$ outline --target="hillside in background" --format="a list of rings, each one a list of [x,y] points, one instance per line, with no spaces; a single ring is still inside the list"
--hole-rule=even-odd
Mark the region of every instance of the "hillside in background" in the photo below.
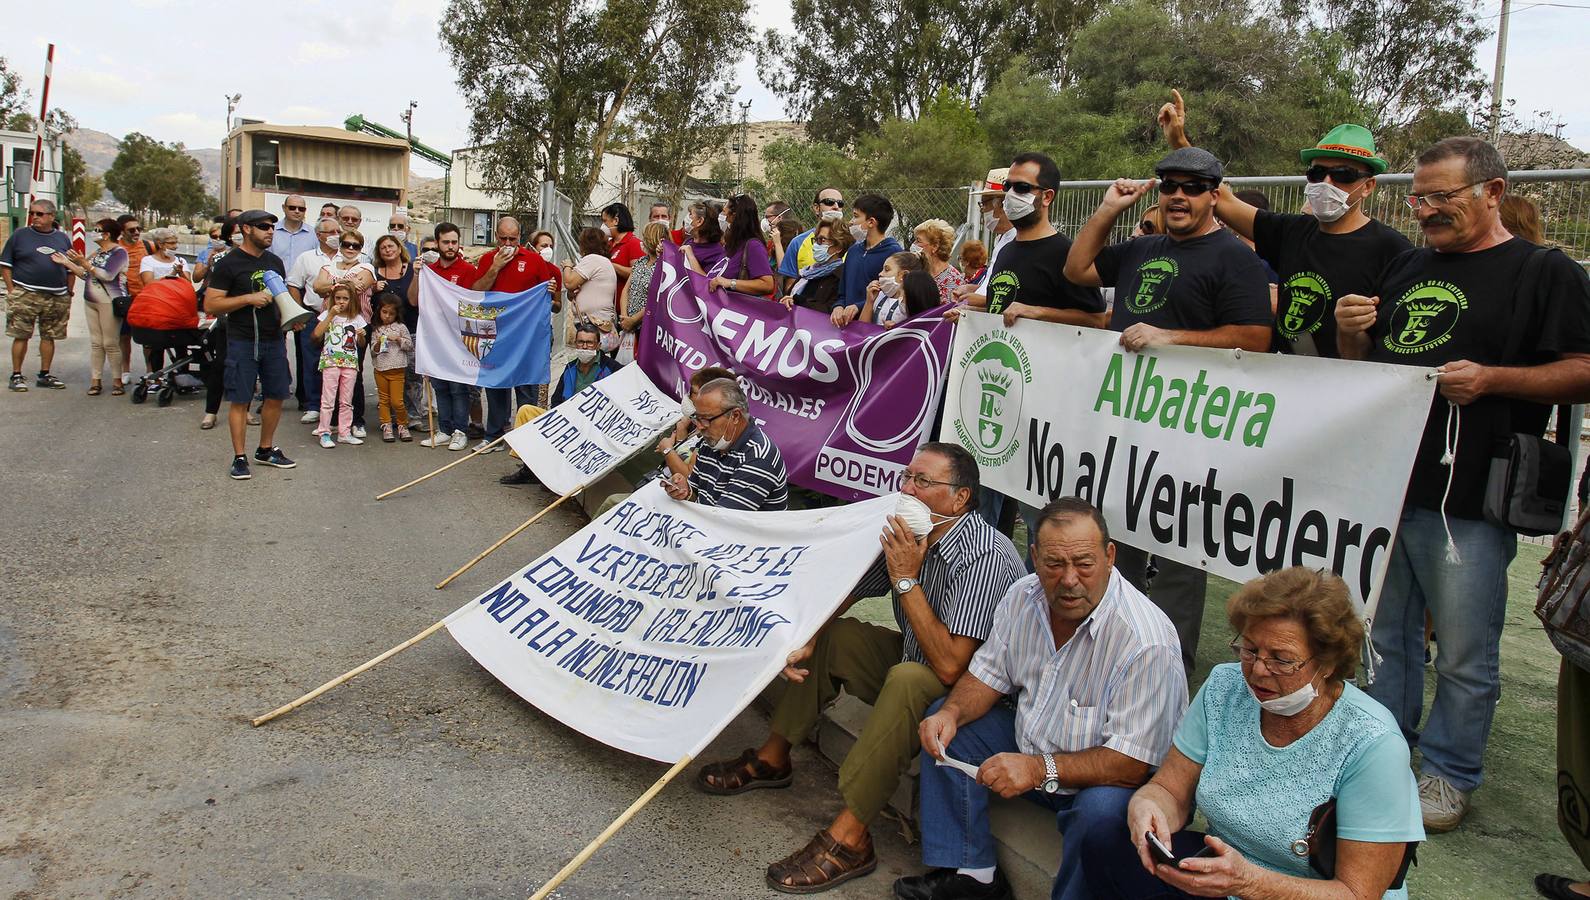
[[[64,142],[72,147],[83,157],[89,174],[102,175],[112,164],[119,151],[119,137],[84,126],[65,134]],[[211,194],[219,194],[221,168],[219,148],[188,148],[187,153],[200,162],[201,180],[207,192]]]

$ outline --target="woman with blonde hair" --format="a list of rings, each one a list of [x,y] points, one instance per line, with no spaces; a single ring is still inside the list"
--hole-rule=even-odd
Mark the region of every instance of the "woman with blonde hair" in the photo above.
[[[671,239],[666,222],[654,221],[643,227],[641,234],[641,241],[645,256],[632,261],[630,278],[627,284],[625,309],[619,317],[620,343],[615,355],[616,361],[624,366],[634,361],[636,340],[644,315],[647,298],[661,244]]]
[[[911,250],[921,255],[926,272],[932,277],[938,290],[941,303],[952,302],[954,289],[966,282],[961,272],[949,263],[955,241],[955,230],[944,219],[929,219],[917,225],[914,231],[914,243]]]

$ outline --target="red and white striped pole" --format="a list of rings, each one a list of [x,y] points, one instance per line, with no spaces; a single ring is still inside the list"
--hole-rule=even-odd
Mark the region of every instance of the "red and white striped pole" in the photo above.
[[[47,50],[47,55],[37,132],[36,145],[29,189],[29,206],[34,202],[39,180],[42,174],[45,126],[48,111],[49,91],[53,67],[54,43],[49,43]]]

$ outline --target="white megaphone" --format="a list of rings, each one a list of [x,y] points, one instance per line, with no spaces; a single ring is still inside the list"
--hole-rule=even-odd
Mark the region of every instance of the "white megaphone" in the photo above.
[[[293,299],[281,277],[272,271],[265,271],[263,277],[266,289],[272,293],[275,307],[279,316],[281,328],[286,331],[294,326],[315,319],[315,313],[302,306]]]

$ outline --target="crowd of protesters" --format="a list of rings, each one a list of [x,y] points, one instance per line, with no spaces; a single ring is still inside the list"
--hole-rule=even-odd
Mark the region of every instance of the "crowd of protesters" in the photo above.
[[[1272,212],[1262,194],[1232,191],[1220,160],[1188,140],[1180,102],[1160,113],[1170,148],[1148,181],[1116,180],[1091,218],[1071,237],[1051,224],[1060,170],[1044,153],[1022,153],[989,175],[977,194],[989,242],[965,241],[937,218],[902,229],[886,196],[824,188],[812,196],[808,229],[782,201],[762,207],[747,194],[692,204],[679,224],[666,204],[649,207],[645,224],[614,202],[566,248],[503,217],[493,249],[473,263],[463,256],[457,227],[443,222],[415,246],[402,214],[368,247],[358,207],[326,207],[312,224],[303,197],[225,217],[194,267],[174,255],[175,235],[128,217],[100,221],[93,253],[74,253],[42,200],[0,253],[13,347],[12,392],[30,388],[22,368],[31,338],[40,338],[36,388],[66,387],[51,367],[80,277],[91,338],[90,395],[129,384],[128,310],[165,280],[199,285],[195,299],[221,330],[202,428],[214,426],[221,398],[229,401],[233,478],[249,478],[246,428],[260,425],[254,463],[292,468],[273,437],[290,395],[325,449],[366,439],[365,364],[373,370],[382,440],[453,449],[487,452],[540,401],[540,385],[486,390],[414,377],[419,265],[468,290],[522,291],[550,281],[555,311],[567,301],[570,367],[554,376],[554,404],[631,361],[660,247],[670,241],[713,288],[821,312],[840,328],[858,320],[888,327],[939,308],[952,320],[966,310],[1115,331],[1128,351],[1179,344],[1432,367],[1439,377],[1375,619],[1368,635],[1339,578],[1295,568],[1243,586],[1227,604],[1234,659],[1188,690],[1204,612],[1206,571],[1112,540],[1100,511],[1071,499],[1032,509],[982,487],[975,461],[956,444],[926,443],[906,469],[900,515],[882,537],[883,554],[851,598],[892,594],[897,630],[837,617],[788,660],[788,681],[763,745],[699,770],[696,786],[716,796],[791,785],[791,753],[841,687],[874,707],[838,778],[845,808],[807,844],[767,868],[768,886],[812,894],[874,871],[870,825],[920,755],[924,873],[894,883],[896,898],[1011,897],[995,859],[987,809],[990,795],[1024,796],[1054,811],[1066,842],[1053,897],[1398,897],[1417,842],[1463,823],[1480,782],[1500,684],[1498,653],[1516,534],[1483,510],[1493,444],[1511,433],[1542,434],[1551,406],[1590,400],[1590,277],[1562,253],[1540,253],[1539,214],[1508,190],[1507,167],[1495,147],[1475,137],[1446,138],[1420,154],[1406,202],[1417,217],[1425,247],[1368,215],[1364,204],[1387,167],[1367,129],[1344,124],[1301,151],[1307,210]],[[686,422],[659,447],[675,498],[720,503],[736,465],[760,486],[740,508],[784,508],[783,466],[729,371],[712,371],[685,398]],[[315,317],[286,334],[272,306],[274,277]],[[714,448],[697,467],[673,451],[694,423]],[[1587,896],[1585,884],[1543,874],[1537,890],[1557,900]],[[1352,681],[1364,642],[1382,662],[1362,691]],[[1436,636],[1434,701],[1424,710],[1428,621]],[[1563,757],[1566,784],[1586,784],[1590,759]],[[1590,842],[1565,811],[1564,831],[1589,863]],[[1010,538],[1019,515],[1030,543],[1025,565]],[[1563,709],[1563,723],[1580,735],[1590,712]],[[1133,238],[1111,242],[1121,216],[1132,214]],[[937,762],[955,759],[976,767],[975,781]],[[534,481],[522,465],[505,483]],[[1431,308],[1432,284],[1451,302]]]

